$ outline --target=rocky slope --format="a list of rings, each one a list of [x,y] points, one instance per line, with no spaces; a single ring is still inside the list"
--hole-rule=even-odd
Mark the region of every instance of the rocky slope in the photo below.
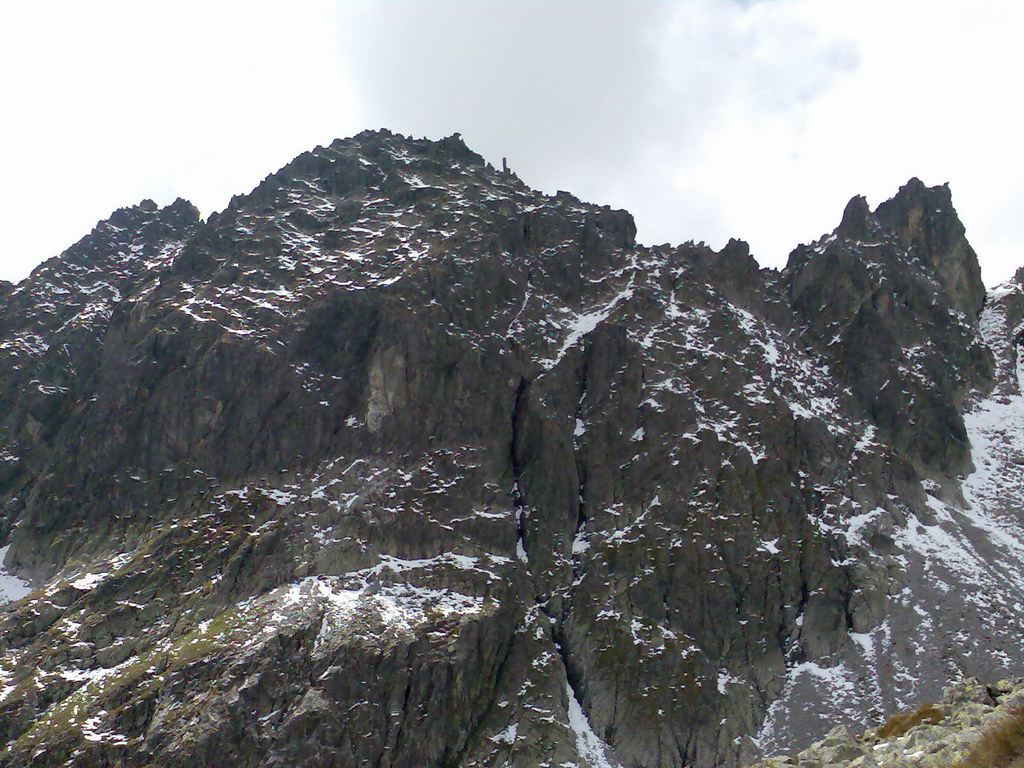
[[[744,245],[639,246],[631,216],[560,194],[546,197],[486,163],[457,138],[418,140],[372,131],[304,154],[205,222],[188,203],[123,209],[17,286],[0,289],[0,540],[13,599],[0,615],[0,762],[12,766],[719,766],[806,744],[837,722],[865,725],[938,694],[945,682],[965,674],[994,679],[1020,671],[1024,548],[1017,513],[1024,490],[1024,409],[1017,358],[1024,292],[1018,281],[988,295],[947,189],[912,181],[874,211],[855,197],[836,231],[794,251],[786,270],[761,270]]]
[[[770,758],[748,768],[991,768],[992,762],[982,761],[998,754],[998,750],[979,750],[979,745],[989,733],[1006,728],[1009,722],[1019,723],[1024,699],[1024,685],[1020,680],[1012,681],[1004,680],[991,687],[969,678],[947,688],[938,703],[924,705],[914,712],[900,713],[881,726],[861,733],[852,733],[846,726],[837,726],[824,738],[794,756]]]

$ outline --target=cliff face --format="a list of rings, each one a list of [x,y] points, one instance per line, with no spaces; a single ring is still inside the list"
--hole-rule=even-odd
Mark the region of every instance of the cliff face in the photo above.
[[[1023,550],[1016,514],[1024,488],[1024,411],[1015,366],[1024,295],[1015,283],[986,299],[976,261],[946,190],[912,181],[874,212],[855,197],[834,233],[794,251],[785,271],[760,270],[743,243],[650,248],[636,244],[631,216],[561,194],[546,197],[485,163],[455,136],[436,142],[372,131],[304,154],[204,223],[188,203],[123,209],[16,287],[0,289],[0,541],[7,541],[5,570],[35,590],[0,613],[0,761],[9,766],[357,766],[727,766],[782,747],[802,747],[834,722],[863,723],[937,693],[951,676],[1001,676],[1019,669]]]

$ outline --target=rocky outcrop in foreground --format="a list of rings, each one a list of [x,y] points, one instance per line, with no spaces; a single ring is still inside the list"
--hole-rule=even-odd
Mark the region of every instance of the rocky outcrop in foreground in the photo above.
[[[824,738],[793,757],[776,757],[754,764],[748,768],[992,768],[1009,764],[1010,759],[1024,757],[1024,753],[1008,754],[1004,751],[984,748],[986,738],[1014,723],[1020,728],[1024,706],[1024,681],[1003,681],[989,687],[972,678],[947,688],[938,704],[922,706],[915,712],[895,716],[883,726],[858,734],[843,726],[837,726]],[[1002,739],[1024,746],[1024,732],[1013,739]],[[999,756],[1001,762],[989,762],[990,756]]]
[[[795,249],[785,270],[760,269],[744,243],[642,246],[629,213],[531,189],[512,173],[493,168],[455,136],[434,142],[374,131],[308,151],[204,221],[187,201],[123,208],[16,286],[0,286],[0,578],[11,601],[0,609],[0,764],[14,768],[431,766],[712,768],[802,748],[837,724],[860,729],[936,696],[959,676],[1014,677],[1024,665],[1024,535],[1024,403],[1017,371],[1024,293],[1019,280],[987,294],[949,190],[912,180],[877,209],[854,197],[834,231]]]

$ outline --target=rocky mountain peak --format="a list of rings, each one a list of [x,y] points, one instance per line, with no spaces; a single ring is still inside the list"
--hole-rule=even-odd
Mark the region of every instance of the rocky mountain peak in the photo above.
[[[914,177],[892,199],[879,205],[876,214],[882,225],[895,234],[909,255],[923,259],[934,272],[955,307],[971,318],[978,318],[986,294],[976,254],[966,238],[966,232],[953,206],[951,194],[948,184],[930,187]]]
[[[862,195],[857,195],[850,200],[844,210],[841,222],[836,232],[852,239],[866,239],[878,225],[871,212],[866,199]]]
[[[402,190],[430,190],[429,178],[459,173],[461,167],[467,177],[479,176],[478,182],[497,175],[479,155],[469,149],[458,134],[439,140],[415,139],[383,130],[362,132],[350,138],[334,140],[328,147],[319,147],[300,155],[281,169],[267,177],[252,193],[234,199],[228,210],[261,200],[281,202],[277,196],[307,184],[321,186],[325,192],[341,197],[354,194],[361,190],[377,190],[388,195],[401,194]],[[474,174],[473,169],[480,171],[489,170],[489,174]],[[411,194],[429,195],[429,191],[411,192]]]
[[[943,263],[972,260],[927,187],[875,211],[855,197],[836,232],[795,250],[785,270],[761,270],[745,244],[644,247],[629,213],[531,189],[508,170],[492,168],[455,136],[433,142],[374,130],[306,152],[204,222],[187,202],[124,208],[0,299],[0,532],[5,572],[35,590],[0,611],[0,762],[6,765],[336,765],[665,767],[734,765],[781,746],[801,748],[837,720],[853,725],[928,696],[961,670],[993,678],[1019,663],[1019,532],[993,477],[1024,478],[1013,439],[998,431],[1024,417],[1006,362],[1015,346],[1013,296],[990,299],[980,318],[963,309],[970,292]]]
[[[804,317],[818,340],[835,360],[858,400],[884,429],[891,430],[895,445],[906,445],[908,456],[924,470],[947,478],[968,469],[966,437],[954,404],[973,388],[986,389],[992,385],[992,355],[977,342],[977,318],[985,296],[976,255],[963,237],[963,229],[951,206],[948,187],[928,188],[914,178],[872,213],[863,197],[855,197],[848,204],[840,225],[830,236],[795,250],[784,273],[794,308]],[[940,391],[954,396],[944,405],[930,394]],[[881,361],[898,361],[895,367]]]
[[[114,228],[131,230],[142,235],[146,227],[157,225],[186,227],[198,224],[201,218],[198,210],[190,202],[178,197],[174,202],[164,207],[160,207],[152,199],[145,199],[136,205],[117,209],[109,217],[98,224],[94,231]]]

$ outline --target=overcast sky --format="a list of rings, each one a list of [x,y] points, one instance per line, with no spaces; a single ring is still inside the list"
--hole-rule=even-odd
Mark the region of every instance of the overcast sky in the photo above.
[[[307,148],[372,127],[437,138],[456,132],[495,165],[504,157],[525,182],[547,192],[566,189],[584,199],[630,210],[646,243],[703,240],[718,248],[731,236],[746,239],[762,265],[782,266],[791,248],[834,228],[849,197],[863,193],[876,206],[913,175],[931,185],[947,182],[991,286],[1024,264],[1024,178],[1020,86],[1024,68],[1024,4],[1015,1],[877,0],[473,0],[289,1],[37,2],[4,4],[0,14],[2,85],[0,223],[0,278],[20,280],[40,261],[65,249],[114,209],[150,197],[163,205],[184,196],[208,215]]]

